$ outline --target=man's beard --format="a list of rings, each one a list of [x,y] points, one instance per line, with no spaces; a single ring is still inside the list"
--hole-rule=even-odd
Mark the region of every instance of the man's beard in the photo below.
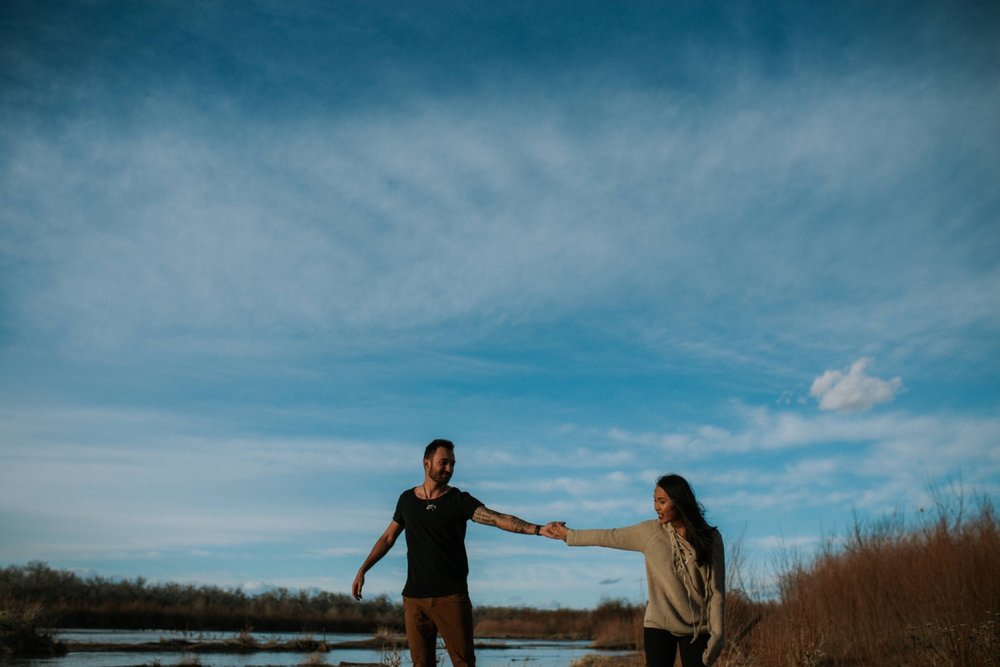
[[[450,479],[451,475],[447,473],[439,473],[431,472],[429,476],[435,482],[439,484],[447,484]]]

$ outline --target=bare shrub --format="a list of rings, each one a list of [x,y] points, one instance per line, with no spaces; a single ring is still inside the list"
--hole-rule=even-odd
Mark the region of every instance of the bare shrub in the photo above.
[[[305,660],[301,664],[302,667],[322,667],[328,664],[325,658],[325,654],[320,652],[316,652],[308,655]]]
[[[50,633],[39,629],[44,617],[42,604],[35,602],[26,603],[4,598],[0,602],[0,657],[7,656],[15,657],[24,656],[50,656],[61,655],[66,652],[65,646],[55,640]]]
[[[580,658],[571,663],[571,667],[642,667],[645,663],[642,655],[637,653],[632,655],[619,656],[587,655]]]

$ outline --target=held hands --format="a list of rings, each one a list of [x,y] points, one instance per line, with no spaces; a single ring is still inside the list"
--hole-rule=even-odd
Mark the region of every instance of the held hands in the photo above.
[[[568,531],[565,525],[565,522],[559,522],[553,521],[541,527],[540,534],[551,539],[557,539],[565,541],[568,534]]]

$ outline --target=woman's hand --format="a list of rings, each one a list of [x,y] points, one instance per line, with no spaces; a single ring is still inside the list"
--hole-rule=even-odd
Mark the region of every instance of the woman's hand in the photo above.
[[[565,525],[565,522],[557,522],[553,521],[542,527],[541,534],[552,539],[559,539],[565,541],[568,534],[568,530]]]

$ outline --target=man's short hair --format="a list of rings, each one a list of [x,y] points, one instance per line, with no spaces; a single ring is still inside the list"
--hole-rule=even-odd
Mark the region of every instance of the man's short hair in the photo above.
[[[445,448],[453,452],[455,446],[452,441],[445,439],[435,439],[426,446],[423,458],[426,460],[432,459],[438,448]]]

